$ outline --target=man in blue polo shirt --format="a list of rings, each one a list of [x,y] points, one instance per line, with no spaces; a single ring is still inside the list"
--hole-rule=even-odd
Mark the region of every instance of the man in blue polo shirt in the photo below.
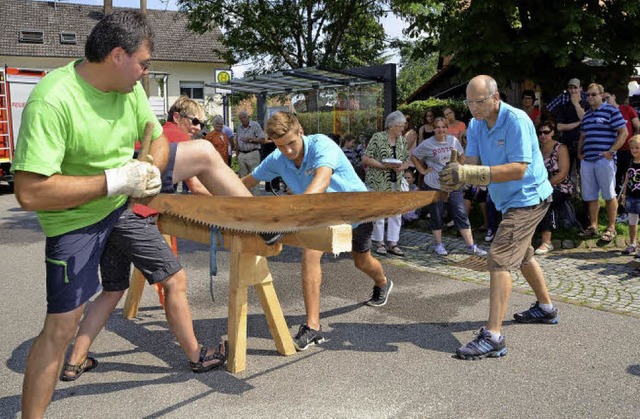
[[[304,136],[303,130],[296,116],[288,112],[278,112],[271,117],[267,123],[265,131],[269,139],[275,143],[277,149],[264,159],[250,174],[241,179],[248,189],[257,185],[259,181],[269,181],[277,177],[281,177],[290,191],[296,194],[305,194],[331,192],[366,192],[367,188],[357,175],[350,162],[337,144],[326,136],[320,134]],[[304,249],[302,260],[302,275],[303,295],[306,313],[306,323],[302,325],[293,340],[297,350],[304,350],[311,346],[325,341],[320,324],[320,291],[322,275],[320,262],[323,252],[311,249]],[[353,229],[352,246],[352,256],[355,266],[370,277],[375,283],[372,294],[366,304],[372,306],[384,306],[393,287],[393,281],[386,279],[381,263],[371,255],[373,224],[369,222],[360,224]]]
[[[611,241],[616,236],[615,225],[618,204],[615,192],[616,165],[615,158],[616,151],[623,146],[628,133],[624,119],[618,108],[605,102],[603,98],[604,90],[603,86],[593,82],[587,89],[587,98],[590,107],[584,115],[581,125],[581,133],[578,145],[578,157],[581,161],[580,173],[582,198],[587,204],[590,225],[586,231],[586,235],[593,236],[598,236],[599,196],[600,192],[605,201],[608,220],[607,228],[600,239],[604,241]]]
[[[531,240],[537,225],[546,214],[550,204],[552,189],[539,147],[534,125],[526,113],[501,101],[496,82],[491,76],[481,75],[472,79],[467,86],[465,101],[473,117],[467,131],[467,144],[465,164],[449,163],[441,173],[440,181],[444,190],[454,190],[466,183],[487,186],[497,209],[504,214],[491,246],[488,261],[490,276],[490,313],[486,327],[481,328],[476,338],[456,351],[457,357],[465,360],[504,356],[507,352],[504,338],[501,334],[501,328],[511,291],[511,270],[519,269],[535,293],[537,300],[528,310],[514,315],[515,321],[521,323],[541,323],[554,324],[558,321],[557,310],[551,303],[541,268],[535,259]]]

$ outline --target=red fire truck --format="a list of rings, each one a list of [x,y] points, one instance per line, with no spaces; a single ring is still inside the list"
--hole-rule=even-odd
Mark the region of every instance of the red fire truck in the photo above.
[[[13,158],[15,146],[19,130],[22,113],[29,95],[35,86],[46,73],[44,70],[4,67],[0,69],[0,184],[4,185],[13,186],[13,175],[9,172]]]

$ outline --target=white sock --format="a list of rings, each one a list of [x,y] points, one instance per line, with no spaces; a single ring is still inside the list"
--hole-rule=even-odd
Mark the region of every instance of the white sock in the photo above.
[[[543,311],[547,312],[547,313],[552,311],[553,309],[553,304],[540,304],[539,302],[539,306]]]
[[[495,333],[488,330],[487,331],[491,336],[491,340],[496,343],[500,341],[501,333]]]

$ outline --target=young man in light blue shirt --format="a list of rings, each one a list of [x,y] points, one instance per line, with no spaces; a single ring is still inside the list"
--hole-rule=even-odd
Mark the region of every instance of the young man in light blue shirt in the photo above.
[[[319,134],[304,137],[303,129],[294,114],[286,112],[278,112],[269,119],[265,129],[268,138],[274,141],[277,147],[264,161],[242,180],[245,185],[249,189],[257,185],[259,181],[269,181],[278,176],[282,178],[291,192],[295,194],[306,194],[330,192],[363,192],[367,189],[338,145],[329,138]],[[306,314],[306,324],[301,325],[294,339],[294,344],[298,350],[304,350],[311,346],[325,341],[320,324],[320,289],[322,276],[320,263],[323,251],[304,249],[302,260],[302,278],[303,292]],[[352,254],[355,266],[370,277],[375,283],[372,294],[366,304],[372,306],[381,306],[385,305],[394,283],[386,279],[381,263],[371,255],[371,239],[373,228],[373,223],[362,223],[353,229]]]

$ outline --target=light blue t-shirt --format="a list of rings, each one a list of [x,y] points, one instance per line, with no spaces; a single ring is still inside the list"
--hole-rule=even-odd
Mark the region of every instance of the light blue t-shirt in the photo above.
[[[472,119],[467,130],[467,137],[468,143],[466,151],[467,157],[480,157],[482,165],[489,166],[495,166],[510,163],[521,162],[528,163],[523,179],[504,182],[496,182],[489,185],[490,196],[497,209],[504,213],[511,208],[519,208],[535,205],[548,198],[552,193],[553,189],[548,180],[548,175],[540,149],[534,125],[526,113],[501,101],[496,123],[490,130],[485,120]]]
[[[252,171],[252,176],[259,181],[269,181],[277,177],[281,177],[291,191],[295,194],[302,194],[313,180],[316,170],[321,167],[330,167],[333,171],[329,185],[326,192],[364,192],[368,189],[357,175],[350,162],[337,144],[327,136],[320,134],[303,136],[304,150],[304,157],[300,168],[296,167],[294,163],[285,156],[277,149],[264,159],[262,163]]]

